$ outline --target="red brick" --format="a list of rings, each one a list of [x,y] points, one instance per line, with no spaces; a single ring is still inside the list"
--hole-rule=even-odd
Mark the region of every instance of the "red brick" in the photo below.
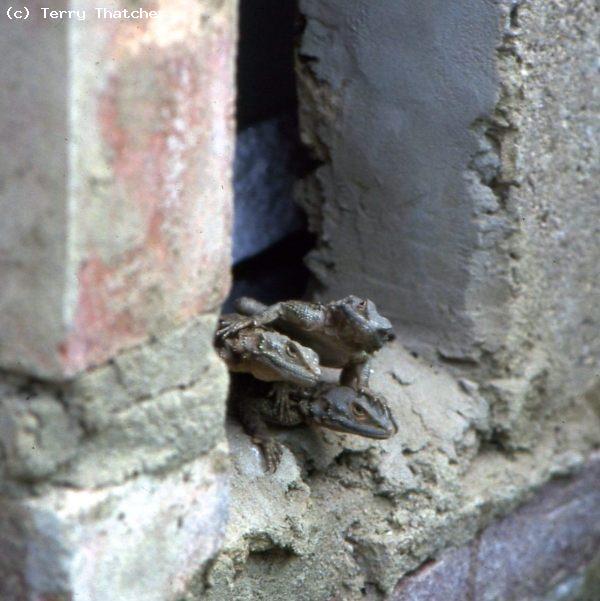
[[[54,196],[40,200],[17,181],[10,183],[14,201],[4,219],[15,220],[15,239],[2,266],[3,289],[0,293],[0,307],[6,309],[0,346],[0,364],[44,376],[68,377],[199,313],[215,310],[228,291],[232,197],[231,178],[236,20],[233,2],[203,4],[187,0],[174,3],[163,1],[141,3],[145,8],[162,10],[161,17],[145,20],[118,20],[96,19],[93,2],[80,3],[88,14],[86,22],[71,20],[56,24],[35,20],[25,28],[6,29],[11,38],[5,58],[10,64],[27,36],[44,29],[40,42],[50,51],[63,52],[52,68],[65,72],[64,81],[51,72],[35,83],[19,81],[18,94],[39,94],[29,127],[39,132],[30,143],[40,146],[31,153],[32,169],[44,177],[46,169],[64,170],[68,175],[55,190],[37,192]],[[59,127],[56,152],[63,164],[45,166],[41,148],[49,145],[51,134],[38,131],[46,113],[68,115]],[[28,241],[36,227],[43,230],[43,243],[31,245]],[[20,212],[29,212],[32,218],[19,224]],[[26,274],[37,269],[44,276],[35,279]],[[44,220],[47,207],[54,212],[53,220]]]

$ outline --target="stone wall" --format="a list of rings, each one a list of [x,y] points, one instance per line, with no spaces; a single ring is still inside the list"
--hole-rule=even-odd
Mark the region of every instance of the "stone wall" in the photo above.
[[[597,170],[598,142],[592,74],[597,50],[593,2],[390,0],[299,0],[304,29],[298,50],[301,135],[319,166],[296,186],[318,244],[309,257],[315,297],[328,300],[350,293],[368,296],[394,321],[399,338],[376,354],[371,386],[387,398],[400,428],[397,436],[378,442],[308,427],[276,431],[286,448],[278,472],[267,475],[258,449],[225,410],[228,374],[211,349],[216,316],[230,286],[237,5],[234,0],[142,2],[162,17],[133,22],[97,20],[87,0],[62,4],[90,12],[87,21],[39,19],[41,3],[30,4],[31,18],[20,23],[0,18],[1,77],[0,138],[7,151],[0,162],[0,595],[6,601],[65,599],[90,600],[416,600],[435,599],[572,601],[597,597],[600,418],[599,276]],[[249,176],[235,182],[240,189],[265,175],[245,156]],[[249,246],[275,241],[275,227]],[[238,145],[238,162],[251,146]]]
[[[22,21],[0,18],[1,79],[0,246],[0,598],[7,601],[75,599],[101,601],[166,600],[183,591],[188,580],[219,548],[227,517],[227,448],[223,427],[228,377],[211,346],[217,313],[229,287],[234,127],[234,63],[236,43],[236,1],[137,2],[136,7],[159,11],[158,17],[141,19],[101,19],[96,16],[93,3],[83,0],[53,7],[86,11],[86,19],[44,20],[40,2],[29,3],[30,18]],[[110,8],[132,9],[125,1]]]

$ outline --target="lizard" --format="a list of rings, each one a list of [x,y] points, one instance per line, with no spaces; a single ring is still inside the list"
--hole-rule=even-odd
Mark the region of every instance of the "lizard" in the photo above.
[[[249,327],[260,327],[269,325],[315,350],[318,355],[322,366],[341,368],[340,384],[358,389],[368,386],[370,371],[370,355],[395,337],[390,321],[379,314],[374,302],[351,295],[340,300],[331,302],[326,304],[295,300],[284,301],[268,306],[248,297],[242,297],[236,301],[236,310],[246,317],[236,317],[218,331],[217,337],[225,337]]]
[[[257,326],[244,329],[226,336],[217,336],[215,342],[217,353],[225,362],[230,371],[252,374],[257,379],[269,382],[281,381],[300,386],[310,386],[317,383],[321,375],[318,355],[311,349],[304,346],[281,333]],[[220,318],[220,327],[225,327],[241,316],[225,315]]]
[[[233,405],[247,434],[251,436],[253,442],[260,446],[269,472],[275,472],[280,462],[284,446],[268,434],[267,423],[282,426],[296,426],[304,424],[314,424],[328,429],[375,439],[386,439],[397,433],[398,429],[389,407],[384,397],[366,388],[356,389],[346,386],[322,382],[310,388],[302,388],[290,385],[285,386],[286,401],[284,412],[270,397],[277,392],[278,384],[274,384],[270,391],[267,384],[243,376],[237,378],[232,396]]]

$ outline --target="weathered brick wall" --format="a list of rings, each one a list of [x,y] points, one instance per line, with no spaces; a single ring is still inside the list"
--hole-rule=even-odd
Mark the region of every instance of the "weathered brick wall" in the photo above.
[[[93,3],[84,0],[53,7],[86,10],[86,19],[43,20],[39,2],[29,3],[30,19],[21,22],[0,18],[1,68],[0,137],[4,151],[0,163],[0,367],[0,597],[7,601],[56,599],[140,601],[173,599],[194,572],[217,552],[227,518],[226,447],[223,426],[228,377],[211,346],[217,311],[229,288],[234,128],[234,72],[237,8],[235,0],[196,2],[144,2],[135,6],[160,11],[156,18],[113,20],[96,18]],[[132,7],[126,2],[111,5],[112,9]]]
[[[319,298],[366,295],[395,320],[400,338],[376,355],[371,386],[386,396],[399,425],[399,434],[381,443],[306,427],[277,433],[287,447],[276,475],[267,474],[256,446],[225,413],[227,374],[211,348],[217,313],[229,286],[233,143],[234,63],[237,9],[235,0],[142,2],[163,12],[162,18],[143,21],[41,20],[37,2],[27,22],[0,21],[1,77],[0,138],[5,149],[0,167],[0,597],[6,601],[64,599],[86,600],[361,599],[571,600],[594,592],[593,558],[600,545],[597,450],[600,445],[597,226],[591,72],[596,43],[592,2],[532,2],[300,0],[306,24],[299,50],[302,136],[321,165],[300,184],[300,196],[319,242],[310,259]],[[61,6],[92,11],[88,0],[78,0]]]
[[[585,581],[585,571],[600,551],[600,459],[597,454],[581,471],[571,478],[556,481],[544,486],[526,503],[507,517],[499,520],[482,530],[470,544],[444,553],[435,561],[425,564],[414,574],[407,577],[400,582],[390,597],[390,601],[418,601],[426,599],[439,599],[444,601],[530,599],[546,599],[592,601],[600,592]]]
[[[104,361],[120,350],[175,327],[197,313],[215,311],[229,286],[231,202],[228,186],[233,148],[233,68],[236,34],[232,2],[179,3],[149,2],[143,5],[163,12],[160,18],[136,20],[96,19],[93,2],[75,2],[72,8],[87,11],[87,21],[63,19],[52,24],[41,18],[40,3],[31,4],[31,19],[21,22],[2,20],[3,81],[10,94],[3,96],[4,142],[1,249],[2,264],[0,365],[45,377],[65,377]]]

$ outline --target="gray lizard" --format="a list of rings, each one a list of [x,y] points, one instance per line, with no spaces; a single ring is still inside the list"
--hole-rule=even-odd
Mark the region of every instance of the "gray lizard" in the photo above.
[[[353,296],[348,296],[343,299],[325,304],[294,300],[279,302],[269,307],[251,298],[243,297],[236,302],[236,310],[246,316],[233,319],[218,331],[217,337],[227,337],[246,328],[269,326],[289,336],[316,351],[322,366],[342,368],[340,383],[358,389],[368,385],[370,373],[370,355],[382,347],[384,343],[394,338],[392,326],[389,320],[379,314],[373,302]]]
[[[279,384],[269,385],[246,376],[236,376],[232,392],[232,404],[245,430],[262,449],[268,471],[274,472],[279,464],[283,448],[281,444],[268,433],[267,423],[282,426],[297,426],[303,424],[315,424],[324,428],[374,439],[386,439],[397,433],[397,426],[385,398],[366,388],[358,390],[345,386],[324,383],[320,383],[310,388],[303,388],[291,385],[284,385],[282,390],[277,390]],[[287,397],[282,405],[272,398],[278,394]]]
[[[225,362],[230,371],[252,374],[257,379],[269,382],[282,381],[301,386],[310,386],[317,383],[321,375],[318,355],[312,350],[281,333],[257,326],[243,329],[225,336],[216,336],[215,346],[219,355]],[[220,327],[225,328],[241,316],[225,315],[220,318]]]

